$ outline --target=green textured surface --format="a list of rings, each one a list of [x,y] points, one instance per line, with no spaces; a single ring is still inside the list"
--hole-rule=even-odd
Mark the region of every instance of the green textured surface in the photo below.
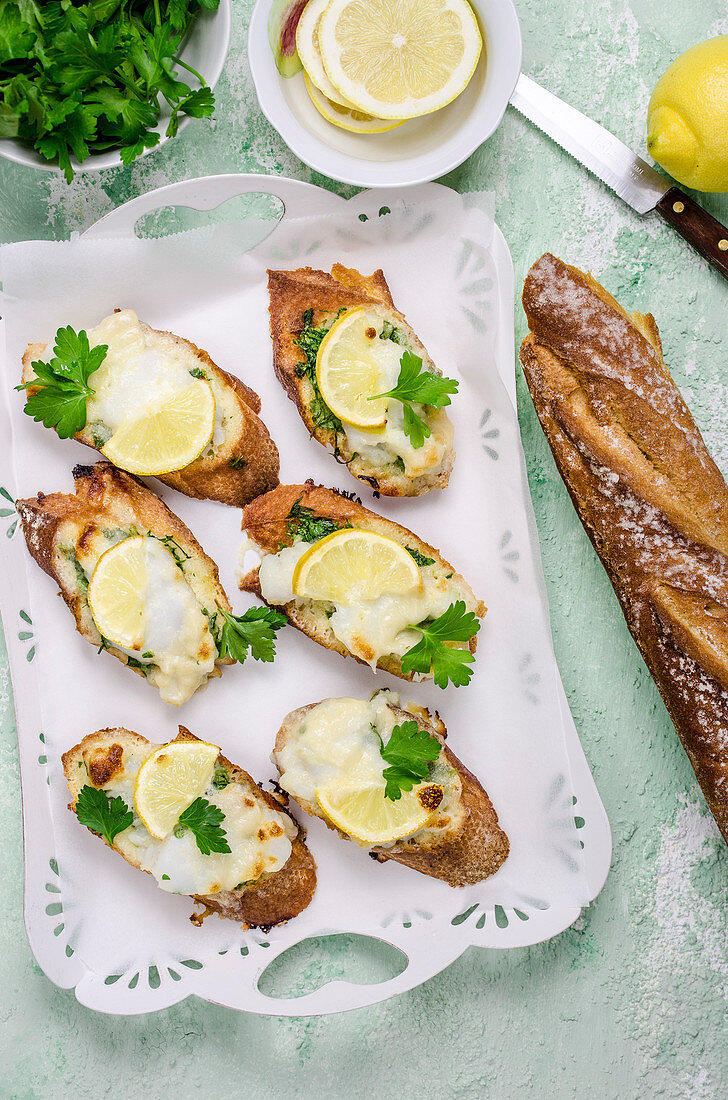
[[[519,372],[520,417],[550,599],[556,652],[574,718],[613,827],[613,868],[601,896],[570,930],[545,945],[500,953],[474,949],[423,987],[379,1006],[331,1018],[285,1020],[241,1015],[193,999],[155,1015],[125,1019],[94,1014],[48,982],[30,956],[22,919],[22,847],[17,753],[6,659],[0,655],[0,851],[5,916],[0,934],[3,997],[0,1007],[0,1097],[252,1095],[309,1097],[414,1096],[493,1097],[725,1097],[728,1093],[728,859],[660,699],[630,639],[609,584],[577,521],[551,459]],[[728,286],[656,219],[640,220],[511,110],[495,136],[445,181],[459,189],[490,188],[497,196],[496,216],[512,249],[518,286],[532,261],[546,248],[595,273],[626,307],[653,311],[660,325],[667,360],[724,472],[728,473],[728,366],[724,341]],[[728,32],[725,0],[632,0],[517,0],[524,33],[524,69],[640,150],[650,89],[663,69],[681,50],[710,35]],[[220,106],[214,126],[200,122],[131,169],[78,177],[69,188],[60,177],[0,162],[0,239],[63,237],[145,190],[188,177],[233,170],[281,173],[326,184],[297,161],[258,113],[244,49],[250,0],[234,0],[234,42],[218,92]],[[347,941],[319,949],[299,948],[269,978],[271,992],[306,991],[330,977],[388,976],[387,960],[371,954],[360,959]],[[705,197],[705,206],[728,222],[728,198]],[[517,338],[524,334],[524,318],[516,307]]]

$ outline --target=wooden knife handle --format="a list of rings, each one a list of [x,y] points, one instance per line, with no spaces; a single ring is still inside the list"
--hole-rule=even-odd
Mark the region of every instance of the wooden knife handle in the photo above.
[[[656,208],[663,218],[710,263],[728,279],[728,229],[709,214],[680,189],[673,187],[660,200]]]

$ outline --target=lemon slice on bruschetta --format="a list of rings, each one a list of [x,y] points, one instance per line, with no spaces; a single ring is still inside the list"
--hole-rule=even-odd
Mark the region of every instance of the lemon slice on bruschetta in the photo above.
[[[419,797],[419,788],[403,793],[395,802],[385,796],[384,785],[344,786],[334,784],[329,787],[317,790],[315,795],[319,806],[330,822],[352,839],[366,845],[382,844],[395,841],[416,832],[426,824],[433,811]]]
[[[135,780],[133,796],[137,811],[145,827],[154,838],[163,839],[168,836],[186,809],[207,790],[212,780],[216,761],[220,752],[219,747],[200,740],[188,741],[176,741],[163,745],[148,756],[139,769]]]
[[[198,458],[211,440],[215,424],[215,401],[210,383],[202,379],[195,379],[186,387],[161,401],[155,408],[131,415],[122,422],[105,445],[101,449],[104,456],[120,468],[137,475],[160,475],[183,469]]]
[[[378,598],[384,594],[402,595],[422,590],[423,584],[419,567],[406,549],[393,539],[368,530],[350,528],[333,532],[313,544],[299,559],[294,570],[292,584],[294,595],[311,599],[329,601],[343,605]]]

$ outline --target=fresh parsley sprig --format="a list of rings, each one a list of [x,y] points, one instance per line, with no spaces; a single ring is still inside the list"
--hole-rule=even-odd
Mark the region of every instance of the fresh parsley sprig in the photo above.
[[[431,764],[440,756],[441,746],[437,738],[420,729],[416,721],[412,720],[394,726],[386,745],[374,724],[372,728],[380,740],[380,753],[384,761],[391,765],[383,770],[383,776],[386,780],[385,797],[396,802],[401,797],[402,791],[411,791],[416,783],[421,782],[427,778]]]
[[[413,403],[439,409],[451,403],[449,395],[457,393],[458,384],[456,380],[440,376],[430,371],[422,371],[423,359],[407,349],[400,358],[400,372],[396,386],[392,390],[367,398],[373,400],[388,397],[398,400],[403,404],[404,414],[403,430],[410,439],[414,448],[418,449],[422,447],[425,439],[431,435],[431,428],[412,408]]]
[[[29,390],[24,412],[47,427],[56,429],[60,438],[71,438],[86,426],[86,402],[95,393],[88,380],[105,359],[108,347],[102,344],[90,349],[87,333],[83,329],[77,333],[69,326],[58,329],[55,340],[54,355],[48,363],[39,360],[31,362],[35,377],[28,382],[15,386],[16,390]]]
[[[288,622],[286,616],[274,609],[265,607],[258,607],[250,609],[240,616],[236,616],[220,608],[217,609],[212,622],[212,630],[220,658],[228,656],[242,664],[250,654],[256,661],[273,662],[275,655],[275,632]],[[222,624],[218,620],[218,616],[222,618]]]
[[[226,837],[226,831],[220,826],[225,817],[224,812],[203,798],[197,797],[181,815],[174,829],[174,835],[179,838],[188,830],[193,833],[198,848],[203,855],[209,855],[213,852],[220,853],[231,853]]]
[[[401,668],[404,673],[415,672],[427,675],[432,671],[434,682],[438,687],[445,688],[450,681],[456,687],[468,684],[473,672],[471,667],[475,656],[467,649],[453,647],[447,643],[469,641],[480,630],[480,624],[474,613],[467,611],[465,601],[459,600],[449,606],[443,614],[434,620],[426,620],[418,624],[413,624],[410,628],[421,632],[422,638],[417,644],[405,653],[401,660]]]
[[[133,822],[133,813],[119,795],[112,799],[104,789],[85,785],[79,793],[75,808],[79,822],[105,839],[111,847],[117,835],[130,827]]]
[[[82,162],[92,154],[118,148],[124,165],[159,142],[158,126],[163,99],[172,108],[166,134],[176,134],[181,115],[199,117],[211,115],[215,100],[203,77],[178,57],[183,41],[201,9],[216,10],[220,0],[96,0],[84,4],[53,0],[41,3],[30,0],[4,0],[0,5],[0,137],[16,137],[30,144],[48,161],[57,161],[69,182],[73,177],[72,156]],[[175,66],[188,71],[201,86],[193,89],[176,75]]]

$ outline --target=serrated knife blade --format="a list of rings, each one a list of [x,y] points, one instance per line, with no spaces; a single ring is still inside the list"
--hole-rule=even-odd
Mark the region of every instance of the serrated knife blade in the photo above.
[[[639,214],[644,215],[655,209],[694,247],[728,279],[728,230],[688,196],[675,187],[626,145],[601,125],[546,90],[522,73],[510,100],[513,106],[600,179]]]

